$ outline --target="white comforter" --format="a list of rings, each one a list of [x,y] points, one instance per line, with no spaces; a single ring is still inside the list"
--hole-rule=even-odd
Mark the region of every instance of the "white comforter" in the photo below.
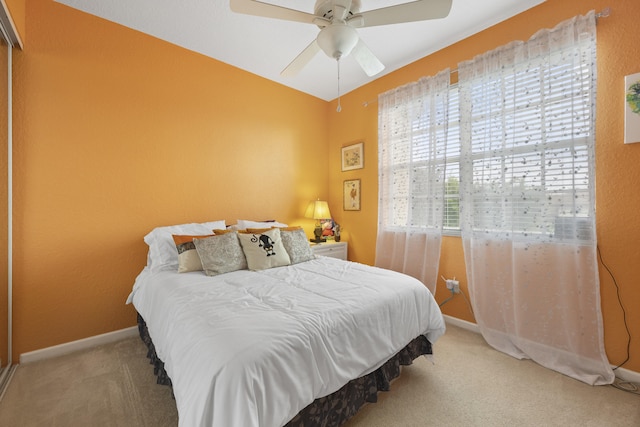
[[[250,427],[281,427],[315,399],[332,393],[349,381],[376,369],[418,335],[425,334],[432,344],[444,333],[445,327],[439,307],[425,286],[409,276],[360,264],[323,257],[295,265],[256,272],[245,270],[209,277],[200,272],[178,274],[170,271],[151,273],[145,268],[137,279],[129,299],[145,320],[157,353],[172,381],[181,426]]]

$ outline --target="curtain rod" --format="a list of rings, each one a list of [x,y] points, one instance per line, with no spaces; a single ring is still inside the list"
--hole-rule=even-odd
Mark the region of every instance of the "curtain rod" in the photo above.
[[[595,14],[595,17],[596,19],[609,17],[610,15],[611,9],[610,7],[606,7],[600,12]]]
[[[600,12],[595,14],[596,21],[597,19],[609,17],[611,12],[611,8],[610,7],[606,7]],[[368,105],[372,104],[377,102],[377,97],[376,99],[362,102],[363,107],[368,107]],[[458,72],[457,68],[450,71],[450,75],[452,75]]]

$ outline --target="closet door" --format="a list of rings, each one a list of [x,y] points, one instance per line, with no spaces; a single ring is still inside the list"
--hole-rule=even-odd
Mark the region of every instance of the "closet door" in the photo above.
[[[8,189],[7,185],[8,163],[8,112],[9,108],[8,99],[8,56],[10,48],[4,40],[0,38],[0,360],[2,368],[9,362],[8,311],[9,300],[8,281]]]

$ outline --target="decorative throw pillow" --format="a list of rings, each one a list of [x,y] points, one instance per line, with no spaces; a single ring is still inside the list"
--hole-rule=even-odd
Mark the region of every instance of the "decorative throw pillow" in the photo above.
[[[238,219],[237,222],[237,229],[258,228],[286,227],[288,226],[287,224],[276,222],[278,221],[254,221]]]
[[[275,227],[270,227],[266,228],[248,228],[245,230],[239,230],[238,229],[239,233],[248,234],[260,234],[264,232],[268,231],[274,228]]]
[[[233,233],[234,231],[235,230],[227,229],[214,229],[212,230],[215,235],[220,235],[229,233]]]
[[[316,257],[302,228],[298,228],[291,230],[281,230],[281,238],[284,246],[291,260],[291,265],[310,260],[317,258]]]
[[[234,232],[220,235],[216,235],[202,239],[194,239],[194,244],[200,258],[204,272],[209,276],[213,276],[238,270],[247,269],[247,262],[242,248],[238,239],[238,234]]]
[[[249,270],[261,270],[280,266],[291,265],[290,258],[282,243],[279,228],[273,228],[259,234],[239,233],[238,237],[247,260]]]
[[[149,246],[148,259],[147,264],[151,271],[158,271],[168,269],[176,270],[178,266],[178,256],[175,244],[172,238],[172,234],[181,235],[201,235],[210,234],[212,229],[227,228],[224,220],[201,223],[194,223],[157,227],[147,234],[144,238],[145,243]]]
[[[252,228],[248,228],[245,230],[238,230],[239,232],[252,233],[259,234],[274,228],[279,228],[281,232],[284,231],[291,231],[301,229],[303,228],[299,226],[276,227],[274,225],[274,227]]]
[[[203,238],[210,237],[213,235],[172,235],[178,254],[178,272],[180,273],[194,271],[202,271],[203,269],[200,258],[193,242],[194,238]]]

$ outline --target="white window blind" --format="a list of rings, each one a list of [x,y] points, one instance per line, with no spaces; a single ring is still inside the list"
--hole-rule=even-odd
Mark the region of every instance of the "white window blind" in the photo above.
[[[446,156],[444,208],[443,232],[450,234],[458,234],[460,229],[460,197],[459,193],[460,187],[460,122],[459,99],[459,93],[457,85],[452,85],[450,88],[448,102],[449,108]]]

